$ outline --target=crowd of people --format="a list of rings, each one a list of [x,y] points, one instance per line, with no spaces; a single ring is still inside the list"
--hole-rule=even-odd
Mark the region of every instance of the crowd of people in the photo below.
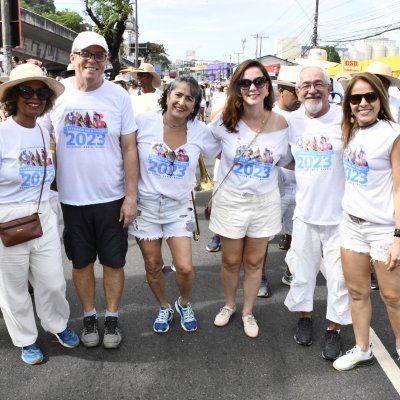
[[[278,100],[266,68],[257,60],[247,60],[238,65],[229,81],[212,91],[209,84],[186,76],[162,80],[150,63],[129,71],[129,81],[120,76],[112,82],[104,78],[109,49],[103,36],[93,32],[82,32],[73,40],[68,74],[58,80],[44,76],[43,66],[30,62],[15,66],[7,82],[0,85],[3,121],[0,125],[0,232],[3,224],[39,211],[43,235],[12,246],[0,241],[0,307],[13,344],[22,349],[22,360],[28,364],[40,364],[44,357],[37,343],[38,332],[28,285],[33,286],[36,312],[44,329],[54,334],[63,346],[73,348],[81,343],[86,347],[119,348],[123,338],[119,317],[129,234],[135,238],[143,257],[147,281],[157,303],[153,331],[162,335],[168,331],[176,310],[183,331],[195,332],[199,325],[190,298],[195,279],[192,258],[192,238],[196,228],[194,196],[195,174],[200,157],[218,161],[209,227],[214,235],[206,250],[221,251],[221,273],[224,301],[214,319],[215,327],[226,327],[237,310],[237,292],[243,267],[243,296],[241,311],[244,334],[253,339],[261,332],[253,311],[257,297],[268,297],[267,260],[269,242],[281,232],[279,247],[286,251],[287,270],[281,281],[291,287],[283,304],[298,315],[294,341],[301,346],[313,344],[313,301],[317,275],[323,262],[327,288],[325,341],[322,356],[342,371],[374,362],[369,336],[371,317],[371,273],[374,269],[396,341],[395,346],[400,358],[400,126],[395,122],[388,94],[389,86],[400,86],[385,66],[376,65],[343,81],[344,95],[339,95],[341,106],[332,98],[332,81],[324,67],[316,63],[300,67],[282,67],[277,80]],[[64,226],[63,239],[66,255],[72,263],[73,283],[83,311],[81,337],[68,327],[69,312],[57,224],[62,212]],[[161,241],[165,240],[171,252],[179,296],[173,303],[167,299]],[[95,260],[102,265],[105,306],[102,329],[96,299]],[[343,354],[340,326],[354,324],[355,347]],[[50,151],[50,136],[56,142],[56,152]],[[56,178],[58,193],[49,188]]]

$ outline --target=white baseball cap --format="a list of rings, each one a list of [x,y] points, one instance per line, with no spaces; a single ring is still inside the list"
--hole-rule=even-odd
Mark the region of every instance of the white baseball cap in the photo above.
[[[85,31],[87,32],[82,32],[77,35],[73,43],[72,48],[72,52],[85,49],[91,46],[96,45],[101,47],[108,53],[109,49],[106,41],[104,37],[92,31]]]

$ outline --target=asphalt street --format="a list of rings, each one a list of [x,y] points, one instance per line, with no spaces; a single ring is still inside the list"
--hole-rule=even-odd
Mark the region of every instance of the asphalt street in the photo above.
[[[220,253],[209,253],[204,249],[210,236],[207,222],[203,217],[204,205],[211,194],[199,193],[196,200],[201,228],[201,241],[193,243],[193,259],[196,281],[192,296],[192,302],[199,324],[198,332],[190,333],[182,331],[177,313],[168,334],[157,334],[152,331],[152,324],[157,311],[157,305],[146,283],[142,257],[134,240],[130,240],[126,273],[126,284],[121,306],[120,317],[124,340],[119,350],[87,349],[82,346],[72,350],[61,347],[54,336],[40,329],[38,342],[46,357],[45,364],[30,367],[20,360],[20,350],[12,345],[2,317],[0,319],[0,400],[107,399],[172,399],[176,400],[203,399],[291,400],[330,399],[396,400],[400,397],[378,363],[370,367],[339,373],[321,355],[325,323],[326,291],[324,278],[319,275],[315,294],[314,341],[311,347],[298,346],[293,339],[297,317],[289,312],[282,304],[289,288],[280,282],[285,269],[284,252],[278,248],[276,238],[271,244],[268,259],[268,277],[272,291],[270,298],[257,300],[254,313],[260,327],[260,336],[254,340],[245,336],[240,317],[242,290],[238,292],[238,312],[227,327],[218,328],[213,325],[214,316],[225,303],[220,278]],[[373,328],[397,365],[394,340],[385,311],[379,296],[379,290],[372,293],[374,307]],[[82,312],[71,281],[71,264],[64,258],[65,274],[67,281],[67,295],[71,309],[70,326],[77,331],[81,330]],[[104,301],[101,286],[101,268],[97,266],[97,307],[101,323],[104,319]],[[166,273],[168,297],[172,305],[178,296],[173,273],[168,267]],[[343,348],[348,349],[355,345],[351,327],[344,327],[342,331]],[[165,248],[165,261],[169,266],[170,252]]]

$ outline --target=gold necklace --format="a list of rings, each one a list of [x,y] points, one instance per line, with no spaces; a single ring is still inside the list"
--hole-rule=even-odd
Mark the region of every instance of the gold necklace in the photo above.
[[[187,122],[186,121],[182,124],[178,125],[171,124],[167,122],[165,116],[163,119],[163,123],[170,128],[174,129],[181,128],[185,126],[186,126]]]
[[[260,133],[261,133],[264,127],[268,121],[271,115],[271,111],[270,111],[265,115],[264,115],[263,119],[262,119],[260,127],[257,129],[255,129],[255,132],[259,134]]]

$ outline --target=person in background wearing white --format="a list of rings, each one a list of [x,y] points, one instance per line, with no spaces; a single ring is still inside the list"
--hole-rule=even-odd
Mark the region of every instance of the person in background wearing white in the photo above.
[[[343,135],[343,158],[346,180],[343,201],[344,218],[340,226],[342,265],[347,286],[352,299],[351,308],[356,346],[344,355],[336,360],[333,365],[337,370],[349,370],[359,366],[372,364],[374,358],[370,344],[369,330],[371,322],[372,312],[370,293],[370,266],[374,265],[380,288],[381,297],[384,302],[396,340],[397,352],[400,358],[400,137],[400,126],[393,122],[387,94],[380,80],[372,74],[365,72],[354,76],[347,87],[344,99],[342,127]]]

